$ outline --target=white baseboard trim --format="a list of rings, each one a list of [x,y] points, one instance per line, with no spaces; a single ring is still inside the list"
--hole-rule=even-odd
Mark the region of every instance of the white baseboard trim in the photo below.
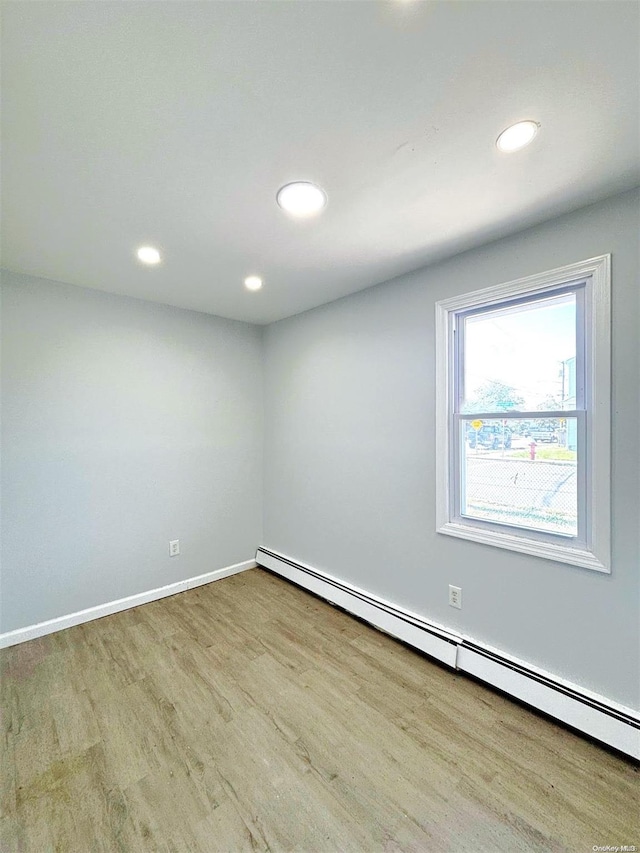
[[[11,646],[109,615],[210,583],[252,568],[256,568],[256,561],[252,559],[161,587],[109,602],[29,626],[0,634],[0,649]]]
[[[417,615],[287,556],[266,548],[259,548],[256,554],[256,563],[337,605],[397,638],[454,668],[481,680],[585,734],[635,759],[640,761],[640,712],[622,705],[491,647],[432,623]]]

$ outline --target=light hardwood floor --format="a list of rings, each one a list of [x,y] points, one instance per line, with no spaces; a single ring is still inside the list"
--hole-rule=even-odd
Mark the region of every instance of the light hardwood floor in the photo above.
[[[2,852],[173,851],[385,851],[592,851],[595,845],[640,845],[638,767],[468,679],[446,669],[279,578],[258,569],[2,651],[3,671]]]

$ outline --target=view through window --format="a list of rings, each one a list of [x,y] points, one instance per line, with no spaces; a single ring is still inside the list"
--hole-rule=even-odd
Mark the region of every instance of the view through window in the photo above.
[[[580,538],[579,458],[583,451],[582,444],[584,405],[583,359],[579,332],[584,289],[579,285],[542,297],[522,299],[460,313],[456,317],[455,362],[455,418],[458,438],[457,471],[458,511],[462,517],[569,537]]]

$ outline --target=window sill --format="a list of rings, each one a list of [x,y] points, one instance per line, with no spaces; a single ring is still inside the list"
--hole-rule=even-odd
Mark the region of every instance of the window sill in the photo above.
[[[504,533],[455,522],[446,522],[438,528],[437,532],[447,535],[526,554],[546,559],[573,565],[604,573],[610,573],[611,569],[607,563],[600,560],[593,552],[561,544],[538,540],[508,533]]]

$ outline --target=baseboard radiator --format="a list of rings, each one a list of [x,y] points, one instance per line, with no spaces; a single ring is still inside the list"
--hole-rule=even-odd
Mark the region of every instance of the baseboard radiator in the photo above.
[[[464,636],[455,634],[444,627],[428,622],[421,617],[280,553],[260,547],[255,555],[257,564],[289,580],[454,669],[467,673],[485,682],[579,731],[635,759],[640,761],[640,713],[594,693]]]

